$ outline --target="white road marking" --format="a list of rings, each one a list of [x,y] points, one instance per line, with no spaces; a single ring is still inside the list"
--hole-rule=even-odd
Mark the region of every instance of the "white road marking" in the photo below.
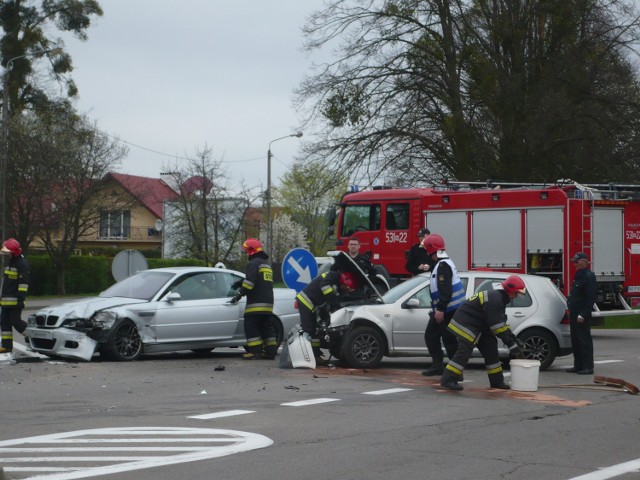
[[[601,364],[616,363],[620,363],[625,361],[623,360],[603,360],[599,361],[594,361],[594,364]]]
[[[368,395],[383,395],[388,394],[399,393],[408,391],[412,391],[414,389],[404,388],[392,388],[394,389],[379,390],[377,391],[363,392],[363,394]]]
[[[272,440],[262,435],[240,431],[202,428],[140,427],[127,427],[84,430],[10,440],[0,441],[1,462],[5,472],[29,472],[37,474],[24,480],[72,480],[215,458],[266,447],[273,444]],[[79,463],[78,465],[61,468],[43,463],[59,464],[63,462]],[[24,453],[58,453],[54,456],[25,456]],[[96,445],[89,447],[58,447],[59,444]],[[130,449],[130,443],[147,444],[157,444],[153,446],[135,446]],[[119,443],[124,445],[117,447],[98,446],[111,443]],[[127,455],[104,455],[104,453],[119,451]],[[146,452],[148,455],[135,455],[134,452]],[[65,455],[71,452],[88,455]],[[175,445],[181,443],[191,445],[181,447]],[[92,463],[100,465],[95,467],[86,467]],[[33,467],[24,465],[34,463]],[[169,442],[174,445],[165,446]]]
[[[640,458],[635,460],[604,468],[600,470],[569,479],[570,480],[605,480],[628,473],[635,472],[640,472]]]
[[[188,416],[187,418],[198,419],[204,419],[202,420],[210,419],[226,417],[234,416],[252,413],[256,413],[255,411],[249,410],[232,410],[228,411],[225,411],[199,415],[192,416]]]
[[[319,404],[337,401],[340,399],[328,398],[317,398],[319,399],[314,399],[294,402],[284,403],[280,406],[294,406],[292,407],[305,406]]]

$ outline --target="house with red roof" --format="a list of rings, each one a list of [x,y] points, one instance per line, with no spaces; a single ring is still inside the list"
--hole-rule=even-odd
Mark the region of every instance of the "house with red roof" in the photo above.
[[[99,191],[104,195],[117,196],[124,208],[114,209],[106,208],[100,212],[100,220],[95,229],[80,239],[78,247],[83,249],[100,248],[113,248],[117,250],[129,249],[144,250],[157,249],[161,252],[162,246],[162,227],[164,202],[177,199],[178,195],[168,184],[161,179],[116,173],[109,173],[105,176],[103,186]],[[104,205],[111,205],[116,203],[104,201]]]

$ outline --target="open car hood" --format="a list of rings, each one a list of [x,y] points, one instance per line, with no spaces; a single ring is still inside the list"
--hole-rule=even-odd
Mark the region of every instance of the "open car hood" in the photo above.
[[[360,285],[364,286],[368,298],[374,298],[379,300],[383,299],[380,293],[365,273],[361,269],[358,265],[346,252],[340,251],[331,251],[327,254],[334,259],[334,263],[340,271],[353,273],[356,277]]]

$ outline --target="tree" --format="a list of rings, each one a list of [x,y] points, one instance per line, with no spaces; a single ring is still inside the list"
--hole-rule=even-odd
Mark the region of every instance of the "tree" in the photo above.
[[[330,45],[336,53],[334,60],[306,77],[296,92],[299,107],[306,108],[308,124],[315,126],[317,142],[305,144],[306,158],[322,161],[334,168],[375,180],[391,171],[394,177],[403,177],[413,184],[439,182],[446,179],[483,180],[490,178],[518,181],[547,181],[570,175],[582,182],[613,181],[637,174],[640,101],[638,79],[630,59],[633,44],[640,38],[638,19],[630,0],[336,0],[312,16],[304,29],[309,52]],[[604,168],[608,165],[620,165],[620,169]]]
[[[76,116],[71,110],[65,110],[46,117],[30,116],[20,131],[25,137],[24,149],[13,150],[11,195],[13,199],[13,223],[20,237],[28,244],[33,235],[41,241],[52,260],[56,270],[58,294],[64,294],[64,283],[65,269],[69,259],[76,249],[79,239],[97,230],[100,220],[101,212],[105,210],[123,210],[131,205],[132,200],[103,191],[105,175],[116,167],[127,152],[126,148],[100,131],[86,118]]]
[[[6,70],[8,60],[16,58],[11,67],[5,74],[9,75],[6,83],[9,87],[9,99],[12,115],[22,111],[27,105],[36,110],[48,109],[51,101],[42,85],[33,76],[33,62],[41,56],[34,53],[55,48],[61,49],[53,56],[48,56],[50,74],[60,83],[66,85],[66,94],[73,98],[78,92],[73,80],[67,75],[74,69],[70,55],[64,51],[64,44],[61,39],[50,37],[54,28],[64,32],[69,32],[81,40],[87,40],[86,30],[90,27],[92,17],[100,16],[104,13],[96,0],[50,0],[42,1],[40,6],[36,6],[36,2],[32,0],[2,0],[0,4],[0,21],[4,34],[0,40],[0,53],[2,57],[2,65]]]
[[[206,146],[197,151],[195,158],[189,159],[185,168],[174,164],[171,168],[165,167],[166,173],[178,195],[178,199],[168,205],[169,215],[165,214],[165,241],[171,245],[169,249],[171,256],[181,256],[202,259],[208,264],[220,261],[224,263],[239,261],[240,244],[244,241],[245,224],[250,207],[257,197],[251,190],[241,186],[240,193],[232,193],[227,175],[222,166],[222,159],[214,161],[212,148]]]
[[[273,229],[273,247],[270,253],[271,261],[275,263],[282,262],[287,252],[294,248],[309,248],[306,240],[307,236],[307,232],[303,226],[293,221],[289,215],[284,214],[277,214],[274,218],[272,227]]]
[[[318,162],[300,163],[293,166],[292,170],[286,173],[281,180],[280,187],[274,189],[274,195],[276,202],[291,219],[303,227],[309,235],[307,240],[311,252],[318,256],[325,255],[328,248],[329,232],[329,227],[326,214],[328,210],[338,203],[348,184],[348,178],[343,174],[331,172],[327,166]]]

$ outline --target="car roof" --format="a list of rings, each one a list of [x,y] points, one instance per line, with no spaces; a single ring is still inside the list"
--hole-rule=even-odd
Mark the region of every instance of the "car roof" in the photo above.
[[[245,274],[237,271],[224,268],[220,268],[200,266],[176,266],[174,267],[163,267],[144,270],[142,271],[150,271],[162,273],[174,273],[174,274],[187,272],[191,271],[198,272],[224,272],[242,276]],[[143,272],[141,271],[136,273]]]

